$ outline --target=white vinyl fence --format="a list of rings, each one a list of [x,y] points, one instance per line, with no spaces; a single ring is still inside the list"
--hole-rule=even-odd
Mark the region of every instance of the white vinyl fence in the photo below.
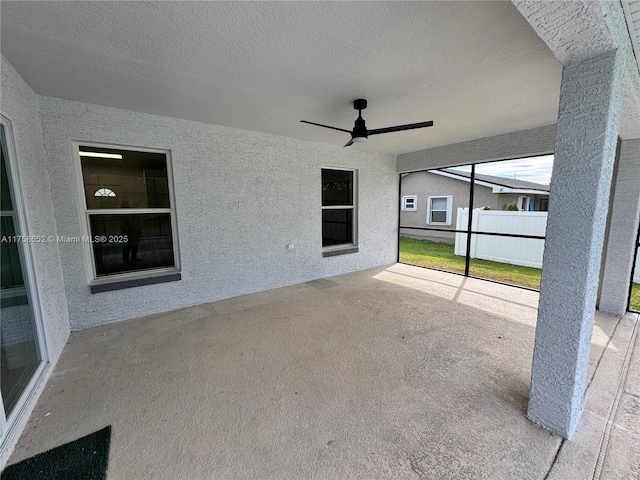
[[[532,239],[505,237],[485,235],[472,235],[470,257],[499,262],[538,268],[542,268],[544,245],[544,239]],[[478,231],[539,236],[544,236],[546,231],[547,212],[501,211],[474,209],[472,221],[472,231]],[[466,255],[467,234],[455,233],[455,255]],[[456,230],[467,230],[468,216],[469,212],[468,208],[458,208],[457,213]]]
[[[470,257],[499,262],[538,268],[542,267],[544,240],[505,237],[484,235],[472,235]],[[472,231],[478,231],[539,236],[544,236],[546,232],[547,212],[498,211],[474,209],[472,224]],[[466,251],[467,234],[455,233],[455,254],[464,256]],[[466,230],[468,221],[468,208],[459,208],[457,211],[456,230]],[[640,283],[640,247],[636,253],[636,259],[633,282]]]

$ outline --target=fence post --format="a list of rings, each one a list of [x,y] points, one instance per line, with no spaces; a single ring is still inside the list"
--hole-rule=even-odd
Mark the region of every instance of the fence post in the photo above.
[[[470,254],[470,258],[476,258],[477,250],[478,235],[471,235]],[[483,210],[478,210],[473,214],[472,221],[472,226],[471,231],[478,231],[479,216]]]
[[[454,251],[455,255],[465,255],[466,243],[466,234],[460,233],[455,233],[454,247]],[[465,209],[459,206],[457,210],[456,221],[456,231],[463,230],[461,227],[464,223],[465,226],[467,222],[467,217],[464,211]],[[465,218],[463,220],[463,214]]]

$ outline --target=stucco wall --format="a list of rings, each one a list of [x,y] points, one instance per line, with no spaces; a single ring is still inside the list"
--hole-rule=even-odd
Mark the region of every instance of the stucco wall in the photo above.
[[[284,137],[223,127],[46,97],[41,97],[40,104],[51,181],[54,186],[53,199],[59,235],[81,236],[81,223],[71,149],[71,140],[88,141],[171,150],[172,154],[176,209],[182,271],[182,281],[93,294],[88,287],[89,276],[82,244],[60,245],[72,330],[80,329],[323,277],[393,263],[397,254],[397,208],[398,180],[393,156],[367,154],[355,148],[348,149]],[[321,250],[321,167],[358,168],[359,209],[359,253],[323,258]]]
[[[2,112],[12,120],[13,131],[19,169],[19,180],[22,191],[27,220],[28,234],[48,236],[57,234],[51,195],[52,188],[48,176],[41,123],[38,108],[38,97],[6,60],[2,56]],[[69,324],[60,256],[56,243],[35,243],[30,245],[35,267],[35,278],[39,292],[44,324],[46,329],[49,353],[52,363],[56,361],[69,335]]]
[[[47,236],[56,234],[50,184],[46,164],[41,123],[38,108],[38,97],[6,60],[2,56],[1,67],[2,111],[12,122],[19,171],[18,181],[22,191],[27,222],[27,228],[30,235]],[[65,344],[70,332],[62,269],[58,247],[55,243],[34,243],[25,246],[31,249],[35,270],[35,279],[38,290],[50,361],[55,364]],[[0,456],[0,466],[4,463],[19,432],[35,402],[43,382],[25,409],[24,415],[16,423],[15,433],[7,439]],[[51,373],[49,368],[45,374]]]

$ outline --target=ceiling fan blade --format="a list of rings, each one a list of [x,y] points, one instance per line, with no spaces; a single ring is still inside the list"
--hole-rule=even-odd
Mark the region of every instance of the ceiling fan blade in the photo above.
[[[351,134],[351,131],[339,128],[321,124],[307,121],[301,120],[301,123],[304,123],[312,125],[318,126],[335,130]]]
[[[401,125],[390,127],[382,128],[380,129],[368,130],[368,135],[372,135],[386,133],[394,132],[413,129],[428,127],[433,126],[433,121],[426,122],[422,122],[410,124]]]
[[[349,147],[350,146],[354,143],[352,138],[347,144],[345,144],[343,148],[345,147]]]

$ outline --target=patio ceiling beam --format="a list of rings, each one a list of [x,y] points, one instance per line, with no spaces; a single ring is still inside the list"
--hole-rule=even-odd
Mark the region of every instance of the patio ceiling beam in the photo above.
[[[402,173],[462,165],[545,155],[553,153],[556,131],[556,125],[549,125],[536,128],[508,133],[474,140],[397,155],[396,167],[397,173]]]

